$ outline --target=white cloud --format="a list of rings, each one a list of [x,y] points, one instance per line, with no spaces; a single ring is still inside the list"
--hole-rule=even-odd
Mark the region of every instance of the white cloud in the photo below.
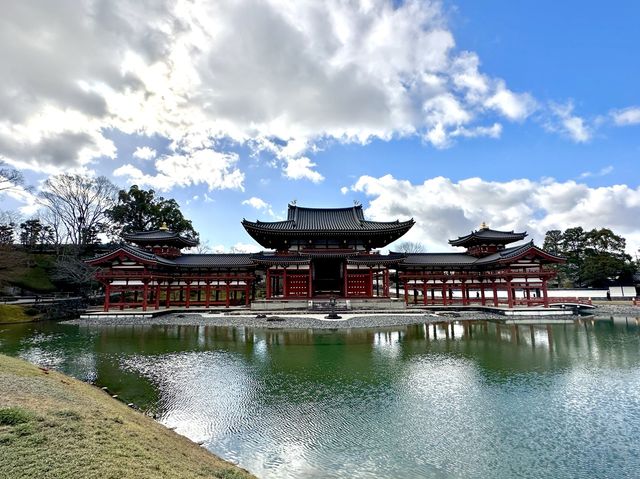
[[[619,110],[615,110],[610,113],[613,119],[614,123],[618,126],[623,126],[640,124],[640,107],[634,106]]]
[[[403,2],[376,0],[361,3],[332,0],[324,2],[284,2],[280,0],[219,2],[192,0],[94,2],[87,0],[8,2],[0,20],[0,52],[4,73],[0,96],[0,155],[16,166],[52,173],[117,155],[113,143],[104,135],[108,130],[168,139],[175,154],[172,160],[155,160],[156,172],[136,175],[166,188],[198,183],[181,172],[173,183],[166,172],[204,149],[226,154],[228,142],[269,149],[286,177],[320,182],[323,178],[308,157],[322,140],[365,143],[375,138],[386,139],[417,134],[438,148],[450,145],[452,136],[479,136],[486,127],[478,126],[490,109],[508,121],[523,121],[536,106],[530,94],[510,91],[503,80],[479,72],[480,61],[474,52],[457,52],[441,3],[410,0]],[[135,158],[154,159],[150,148],[136,150]],[[213,181],[213,189],[228,181]],[[485,133],[495,137],[496,129]]]
[[[344,186],[340,188],[340,191],[342,195],[346,195],[349,191],[349,188],[345,186]]]
[[[480,137],[484,136],[496,139],[501,137],[502,129],[502,125],[499,123],[495,123],[492,125],[487,127],[485,126],[480,126],[468,128],[462,127],[462,126],[451,132],[451,136],[454,137],[459,136],[472,138],[476,137]]]
[[[156,158],[157,154],[156,150],[146,146],[142,147],[137,147],[133,154],[133,157],[138,159],[145,160],[150,160]]]
[[[640,245],[640,230],[637,220],[640,215],[640,187],[634,189],[626,185],[616,185],[594,188],[573,181],[559,182],[554,180],[534,181],[527,179],[519,179],[503,182],[486,181],[479,178],[469,178],[456,182],[444,177],[430,178],[419,185],[387,175],[377,178],[362,175],[353,186],[354,190],[363,193],[371,199],[366,212],[369,218],[376,220],[406,219],[413,216],[417,223],[403,239],[425,243],[430,251],[449,250],[447,240],[461,236],[477,228],[484,221],[496,229],[528,231],[531,237],[539,244],[543,241],[545,232],[551,229],[564,229],[575,226],[581,226],[587,229],[608,227],[627,238],[627,250],[633,254]]]
[[[613,172],[615,168],[611,165],[609,165],[602,168],[596,172],[588,171],[583,172],[578,176],[581,178],[596,177],[605,176]]]
[[[494,94],[485,101],[485,106],[494,109],[502,114],[508,119],[515,121],[521,121],[527,118],[536,108],[536,102],[530,94],[526,93],[518,94],[507,89],[503,81],[499,81]]]
[[[581,117],[573,114],[574,104],[570,101],[564,104],[557,104],[551,103],[550,108],[551,116],[543,126],[549,131],[556,132],[566,136],[577,143],[583,143],[587,142],[592,138],[593,132],[592,128],[588,126],[585,120]]]
[[[319,173],[312,169],[317,165],[305,156],[297,159],[291,159],[287,161],[284,170],[286,176],[292,179],[307,179],[315,183],[318,183],[324,180],[324,177]]]
[[[259,210],[261,209],[265,209],[269,208],[270,205],[263,200],[257,197],[252,197],[248,199],[243,201],[242,200],[242,204],[251,206],[252,207]]]
[[[113,174],[117,177],[125,177],[130,184],[137,184],[141,186],[149,186],[162,191],[166,191],[176,186],[184,187],[193,185],[206,184],[209,190],[226,189],[237,189],[243,191],[244,174],[236,166],[239,157],[234,153],[222,153],[207,149],[195,151],[189,155],[175,155],[163,156],[155,161],[155,167],[158,173],[154,175],[146,174],[138,168],[130,164],[126,164],[115,170]]]

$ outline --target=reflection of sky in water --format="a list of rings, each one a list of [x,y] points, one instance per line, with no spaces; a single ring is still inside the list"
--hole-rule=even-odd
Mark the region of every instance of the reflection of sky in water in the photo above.
[[[335,477],[479,477],[635,477],[640,467],[640,337],[637,322],[584,321],[550,326],[457,322],[410,326],[382,331],[354,330],[350,332],[268,331],[206,327],[134,327],[65,329],[61,326],[32,330],[7,337],[0,332],[0,348],[41,364],[118,388],[122,398],[151,394],[141,383],[149,385],[161,421],[227,459],[236,461],[262,478]]]

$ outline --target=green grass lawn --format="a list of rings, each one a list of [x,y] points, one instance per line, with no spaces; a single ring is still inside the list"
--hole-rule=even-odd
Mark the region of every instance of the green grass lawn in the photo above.
[[[0,324],[14,323],[18,323],[31,322],[39,319],[35,316],[31,316],[26,313],[24,307],[17,305],[8,305],[0,304]]]
[[[40,292],[50,292],[56,289],[50,278],[50,274],[55,264],[55,256],[46,254],[29,254],[31,265],[27,267],[22,267],[17,270],[15,277],[10,280],[10,283],[16,286],[24,288],[31,291]]]
[[[189,440],[167,429],[152,419],[126,406],[99,389],[56,372],[44,370],[18,359],[0,355],[0,478],[94,478],[98,479],[123,478],[252,478],[249,473],[220,459]]]

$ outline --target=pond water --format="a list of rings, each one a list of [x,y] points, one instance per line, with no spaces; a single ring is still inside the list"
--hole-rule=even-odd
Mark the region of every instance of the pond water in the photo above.
[[[640,318],[612,318],[596,320],[585,319],[550,325],[514,325],[467,321],[409,326],[385,330],[317,331],[282,331],[202,326],[78,326],[50,323],[0,326],[0,351],[105,386],[125,400],[157,413],[161,422],[263,478],[387,478],[638,477],[640,469]]]

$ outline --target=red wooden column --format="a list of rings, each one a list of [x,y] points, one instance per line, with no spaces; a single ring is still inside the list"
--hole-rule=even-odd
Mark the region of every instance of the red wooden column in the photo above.
[[[249,304],[249,298],[250,288],[249,284],[250,284],[248,280],[245,280],[245,306],[248,306]]]
[[[408,282],[407,280],[403,280],[404,297],[405,305],[408,305]]]
[[[147,310],[147,306],[148,288],[148,280],[144,281],[143,291],[143,295],[142,310],[145,311]]]
[[[493,303],[495,307],[497,307],[499,303],[498,304],[498,299],[497,286],[494,279],[493,281],[492,279],[492,285],[493,299]]]
[[[104,307],[104,311],[107,312],[109,311],[110,303],[110,299],[111,285],[108,281],[105,285],[105,294]]]
[[[229,282],[227,279],[225,282],[225,297],[226,295],[225,302],[225,307],[228,308],[229,308],[230,304],[230,291]]]
[[[372,267],[369,267],[369,271],[368,290],[368,295],[369,297],[373,297],[373,272]]]
[[[443,305],[446,306],[447,304],[447,288],[446,281],[444,281],[442,287],[442,291]]]
[[[312,264],[310,261],[309,265],[308,278],[308,286],[307,297],[310,298],[312,297],[313,288],[312,285],[313,280],[312,271]]]
[[[511,279],[507,279],[507,291],[508,305],[509,309],[514,307],[514,302],[512,284]]]
[[[461,286],[462,306],[467,305],[469,304],[468,299],[468,293],[466,284],[465,280],[461,280]]]
[[[283,268],[283,297],[286,299],[288,296],[288,288],[287,273],[287,269],[286,264]]]
[[[155,309],[158,310],[160,306],[160,285],[159,280],[156,280],[155,297]]]
[[[544,279],[542,285],[543,299],[544,307],[549,307],[549,301],[547,287],[547,281],[548,280]]]
[[[425,279],[422,280],[423,284],[422,286],[423,298],[423,305],[427,306],[427,284]]]
[[[388,268],[385,268],[383,275],[383,293],[384,297],[388,297],[390,296],[389,285],[389,272]]]
[[[349,297],[348,292],[348,270],[346,260],[345,260],[343,264],[343,270],[344,290],[344,296],[345,298]]]
[[[270,268],[268,265],[266,272],[266,299],[270,299],[271,297],[271,279]]]
[[[185,303],[187,310],[190,306],[191,290],[191,281],[186,281],[187,284],[186,289],[186,299]]]
[[[171,286],[170,283],[170,282],[168,282],[167,285],[166,290],[165,307],[168,308],[170,307]]]
[[[480,289],[481,297],[481,303],[483,306],[486,305],[486,300],[485,293],[484,284],[481,279],[480,285],[481,291]]]
[[[206,280],[205,293],[205,307],[208,308],[210,307],[211,291],[211,282],[210,280]]]

